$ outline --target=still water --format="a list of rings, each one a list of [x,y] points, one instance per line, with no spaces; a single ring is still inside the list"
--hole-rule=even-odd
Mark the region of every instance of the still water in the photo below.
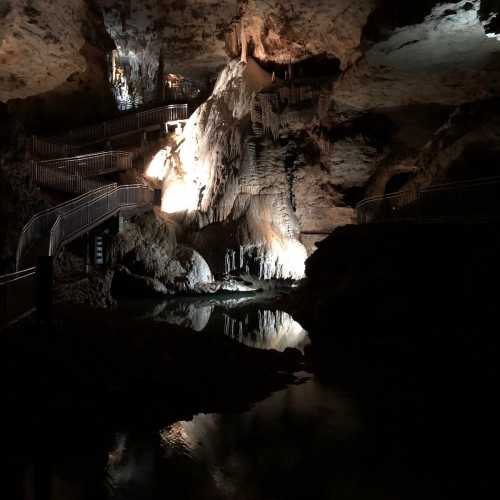
[[[147,319],[185,327],[200,333],[209,331],[223,334],[247,346],[260,349],[273,349],[281,352],[288,348],[293,348],[302,351],[309,343],[309,338],[307,333],[298,322],[293,319],[291,315],[278,309],[274,304],[275,295],[262,293],[245,295],[239,294],[222,294],[209,297],[188,297],[178,298],[162,301],[125,301],[120,303],[119,311],[131,317],[139,319]]]
[[[483,373],[476,369],[464,373],[461,361],[453,370],[448,356],[445,372],[440,357],[424,343],[423,350],[402,333],[393,343],[375,342],[367,352],[354,347],[350,351],[327,350],[330,367],[348,368],[347,377],[321,379],[308,372],[295,373],[295,381],[255,401],[235,382],[235,396],[243,396],[247,404],[237,406],[231,392],[218,413],[192,413],[204,410],[202,405],[175,413],[180,404],[170,392],[156,394],[157,400],[172,408],[174,417],[152,423],[142,422],[142,407],[134,420],[117,411],[118,421],[103,418],[93,386],[76,400],[76,411],[70,419],[52,379],[46,384],[54,394],[53,403],[45,395],[37,402],[37,390],[25,398],[27,391],[35,382],[43,385],[45,363],[36,379],[16,362],[11,373],[26,374],[25,390],[14,389],[7,399],[6,409],[26,403],[17,413],[24,425],[13,419],[1,436],[4,451],[0,463],[6,475],[0,498],[20,500],[258,500],[332,499],[339,500],[450,499],[463,490],[463,482],[471,484],[475,493],[468,498],[488,498],[482,495],[489,487],[490,467],[496,464],[483,452],[492,439],[492,415],[476,411],[491,392]],[[157,301],[122,302],[116,312],[123,317],[149,321],[169,334],[168,324],[184,325],[202,336],[213,332],[257,349],[308,350],[309,334],[290,315],[280,310],[275,297],[263,295],[237,295]],[[81,348],[70,341],[71,359],[78,357]],[[257,362],[251,376],[260,373]],[[2,378],[10,386],[14,379]],[[184,391],[183,378],[177,384]],[[13,362],[7,355],[4,365]],[[80,417],[80,404],[86,416]],[[67,363],[68,374],[74,363]]]
[[[242,413],[199,414],[187,421],[179,421],[160,430],[157,435],[148,438],[119,433],[114,438],[114,448],[110,453],[107,467],[109,496],[121,500],[170,498],[185,499],[236,499],[287,498],[320,498],[329,489],[328,484],[335,480],[323,459],[336,447],[351,440],[358,432],[359,422],[349,398],[320,383],[312,374],[297,373],[297,383],[274,393],[265,400],[255,403],[251,409]],[[291,315],[276,308],[272,294],[229,295],[211,297],[185,298],[156,302],[146,301],[121,303],[121,309],[133,317],[182,326],[198,332],[217,332],[253,348],[283,351],[289,347],[302,351],[310,343],[308,334]]]
[[[322,495],[338,480],[324,461],[325,457],[333,458],[332,449],[340,450],[358,432],[359,422],[349,399],[322,385],[306,374],[302,374],[301,383],[275,393],[269,398],[254,405],[252,409],[244,413],[204,414],[196,415],[191,420],[177,422],[163,429],[147,443],[144,438],[121,434],[115,435],[115,449],[111,451],[108,466],[110,497],[123,500],[173,498],[188,499],[330,498]]]

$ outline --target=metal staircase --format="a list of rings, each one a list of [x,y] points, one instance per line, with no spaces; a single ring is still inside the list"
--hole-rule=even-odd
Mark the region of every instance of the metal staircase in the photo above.
[[[34,183],[52,189],[79,195],[75,198],[34,215],[24,227],[19,238],[16,256],[16,273],[0,276],[0,326],[33,309],[42,292],[41,281],[51,281],[51,274],[42,268],[38,269],[34,265],[56,256],[62,246],[87,233],[105,221],[123,211],[152,208],[155,202],[155,193],[147,187],[139,184],[119,186],[97,178],[106,174],[127,170],[133,166],[133,154],[121,151],[108,151],[86,154],[80,154],[85,148],[133,133],[158,129],[170,125],[178,126],[189,118],[189,108],[187,104],[174,104],[129,114],[103,123],[72,130],[58,137],[41,138],[33,136],[28,146],[28,153],[40,160],[31,160],[32,179]]]
[[[78,195],[105,185],[110,181],[95,179],[97,177],[116,172],[128,170],[133,167],[133,155],[127,152],[117,151],[110,151],[72,157],[41,161],[31,161],[32,181],[37,185],[55,190]]]
[[[176,125],[187,120],[189,116],[189,104],[174,104],[128,114],[118,118],[93,125],[71,130],[61,135],[44,138],[33,136],[29,145],[30,151],[33,155],[45,158],[53,158],[77,154],[87,147],[93,145],[106,142],[119,137],[142,131],[159,129],[169,124]]]

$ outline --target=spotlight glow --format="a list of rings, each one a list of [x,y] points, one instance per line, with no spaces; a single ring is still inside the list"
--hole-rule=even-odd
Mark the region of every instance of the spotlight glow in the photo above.
[[[297,240],[288,239],[282,244],[282,248],[280,258],[283,264],[282,264],[291,277],[298,279],[302,279],[305,275],[305,262],[307,258],[307,251],[303,245]]]
[[[164,179],[167,173],[167,157],[169,153],[170,148],[160,150],[154,157],[147,168],[146,173],[146,177],[152,179],[160,180],[160,181]]]
[[[283,239],[275,236],[271,241],[264,256],[259,274],[261,279],[267,279],[278,278],[299,280],[304,278],[305,274],[305,262],[307,258],[307,252],[304,246],[297,240],[287,238]]]
[[[175,179],[167,181],[162,198],[162,211],[170,214],[180,212],[196,210],[198,203],[198,190],[194,184],[189,182],[186,178],[177,177]]]
[[[180,136],[176,136],[176,141],[179,145],[173,155],[171,151],[167,151],[166,161],[167,169],[164,179],[164,187],[162,197],[162,210],[167,213],[173,213],[186,211],[190,212],[198,209],[203,194],[207,192],[210,184],[209,165],[203,158],[208,154],[198,141],[199,132],[196,112],[187,122]]]

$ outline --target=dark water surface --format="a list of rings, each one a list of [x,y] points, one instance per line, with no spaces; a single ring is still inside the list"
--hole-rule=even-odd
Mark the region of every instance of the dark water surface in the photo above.
[[[177,298],[161,301],[154,300],[130,301],[122,301],[118,308],[119,312],[133,318],[151,320],[184,327],[199,332],[216,332],[250,347],[261,349],[272,349],[283,352],[286,348],[293,348],[302,351],[310,343],[308,334],[298,322],[289,314],[280,310],[275,304],[276,294],[272,292],[262,293],[236,294],[227,293],[210,296]]]
[[[45,433],[43,424],[37,425],[35,407],[33,428],[3,428],[3,471],[7,474],[0,499],[93,500],[240,499],[244,500],[329,499],[455,499],[469,486],[468,498],[488,498],[495,461],[489,453],[495,450],[493,428],[498,427],[486,401],[496,396],[482,369],[479,358],[465,365],[450,348],[448,359],[432,355],[435,344],[429,343],[423,352],[402,332],[401,338],[386,344],[378,339],[366,357],[360,350],[354,363],[349,352],[327,352],[332,366],[349,367],[356,382],[350,384],[304,372],[296,373],[296,381],[259,401],[249,400],[247,411],[232,410],[231,397],[221,413],[200,413],[178,421],[168,421],[155,427],[119,424],[98,426],[92,421],[69,421],[64,429],[52,428]],[[125,318],[146,319],[156,325],[164,323],[166,335],[170,324],[186,326],[201,335],[213,332],[258,349],[284,350],[289,347],[309,351],[311,339],[298,322],[275,306],[275,298],[271,295],[225,296],[121,303],[116,313]],[[50,411],[64,421],[56,403]],[[167,393],[157,397],[176,406]],[[101,417],[98,404],[92,411],[96,421]]]

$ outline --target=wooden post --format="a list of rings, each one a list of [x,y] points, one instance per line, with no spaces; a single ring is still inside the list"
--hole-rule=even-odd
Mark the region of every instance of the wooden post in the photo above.
[[[51,324],[52,320],[53,292],[53,256],[39,256],[37,261],[36,270],[35,302],[37,313],[37,318],[39,323]]]

